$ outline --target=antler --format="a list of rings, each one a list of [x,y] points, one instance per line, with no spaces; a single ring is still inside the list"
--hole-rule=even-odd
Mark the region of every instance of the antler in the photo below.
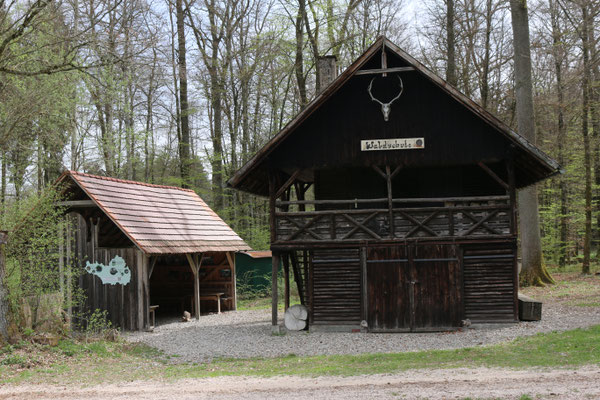
[[[381,101],[377,99],[373,96],[371,91],[372,89],[372,85],[375,79],[375,78],[376,77],[372,78],[368,87],[368,92],[372,100],[377,102],[381,105],[383,106],[385,104],[381,102]]]
[[[403,82],[399,75],[398,77],[400,85],[400,90],[396,97],[395,97],[390,101],[388,103],[384,103],[377,99],[373,96],[371,91],[372,89],[372,85],[375,79],[375,77],[371,79],[370,83],[368,87],[368,92],[372,100],[380,104],[382,108],[382,112],[384,116],[384,120],[387,121],[389,120],[389,115],[391,108],[391,104],[400,97],[403,92]]]

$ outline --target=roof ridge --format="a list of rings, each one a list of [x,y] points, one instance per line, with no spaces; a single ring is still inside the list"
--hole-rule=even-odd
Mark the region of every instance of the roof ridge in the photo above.
[[[138,181],[128,180],[110,177],[90,174],[77,171],[69,170],[69,174],[74,175],[82,176],[121,183],[132,184],[143,186],[159,188],[180,190],[181,191],[195,193],[195,191],[191,189],[181,188],[182,187],[153,184]]]

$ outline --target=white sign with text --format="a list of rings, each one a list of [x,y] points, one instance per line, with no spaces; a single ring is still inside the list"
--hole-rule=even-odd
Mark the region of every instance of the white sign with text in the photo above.
[[[393,150],[419,149],[423,149],[425,147],[424,138],[397,138],[393,139],[381,139],[361,140],[361,151],[370,151]]]

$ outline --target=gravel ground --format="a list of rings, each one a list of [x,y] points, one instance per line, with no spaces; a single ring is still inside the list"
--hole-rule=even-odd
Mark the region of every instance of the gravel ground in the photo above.
[[[391,353],[437,349],[450,349],[492,344],[542,332],[560,331],[600,324],[600,307],[578,307],[561,304],[544,304],[542,321],[511,324],[501,328],[468,329],[454,332],[424,333],[400,333],[386,334],[322,332],[288,332],[280,336],[271,336],[270,310],[239,311],[203,316],[199,320],[186,323],[175,321],[160,325],[152,332],[138,332],[127,334],[126,339],[135,342],[142,342],[172,355],[178,355],[182,361],[201,362],[220,357],[229,358],[274,357],[294,354],[300,356],[319,355],[374,353]]]

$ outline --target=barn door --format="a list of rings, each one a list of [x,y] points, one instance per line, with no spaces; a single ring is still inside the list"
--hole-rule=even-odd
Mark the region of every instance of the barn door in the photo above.
[[[410,276],[410,271],[407,252],[408,248],[403,246],[396,247],[368,248],[366,272],[367,280],[366,312],[368,326],[371,331],[410,331],[410,298],[409,294]]]
[[[366,263],[367,282],[366,311],[370,331],[411,331],[438,330],[458,326],[462,317],[460,264],[456,255],[456,247],[452,245],[406,245],[394,247],[368,249]]]

